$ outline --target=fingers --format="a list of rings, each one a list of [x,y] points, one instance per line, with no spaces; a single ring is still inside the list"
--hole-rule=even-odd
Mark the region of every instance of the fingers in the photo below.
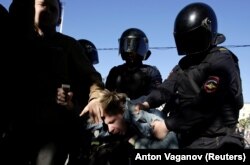
[[[61,101],[65,101],[65,96],[66,96],[62,88],[58,88],[57,91],[57,99]]]
[[[61,105],[65,105],[66,104],[65,100],[65,96],[66,97],[62,88],[58,88],[57,91],[56,102]]]
[[[139,112],[141,110],[146,110],[150,108],[148,102],[142,102],[144,103],[139,103],[135,105],[135,109],[134,110],[135,112]]]
[[[103,113],[103,109],[101,105],[98,101],[91,101],[83,110],[80,114],[80,116],[82,116],[86,114],[87,113],[89,114],[90,120],[90,121],[94,121],[92,122],[96,123],[102,122],[102,117],[104,116]]]
[[[97,117],[96,123],[101,122],[102,122],[103,112],[101,107],[98,108],[97,116],[96,119]]]
[[[89,112],[89,109],[87,105],[82,111],[79,116],[82,116],[88,112]]]
[[[134,113],[137,114],[140,112],[140,104],[136,104],[134,107]]]
[[[71,92],[64,93],[66,92],[62,89],[64,88],[57,88],[57,93],[56,100],[57,104],[65,106],[69,106],[70,108],[70,105],[73,105],[72,101],[73,93]]]
[[[67,97],[67,101],[68,103],[71,102],[73,95],[73,93],[72,92],[68,92],[67,95],[66,99]]]
[[[165,138],[168,133],[168,130],[166,126],[164,121],[155,120],[155,122],[154,120],[151,124],[152,127],[152,131],[154,135],[156,138],[161,140]]]
[[[149,125],[151,125],[151,127],[153,130],[154,131],[155,126],[155,122],[153,122]]]
[[[73,96],[73,92],[68,92],[68,95],[71,99]]]
[[[89,110],[89,114],[91,121],[93,121],[94,123],[98,123],[102,122],[101,111],[100,107],[97,107],[93,108],[90,112]]]
[[[82,116],[89,112],[89,114],[90,118],[94,119],[94,114],[92,113],[93,107],[93,101],[90,101],[84,108],[80,114],[79,116]]]
[[[96,115],[92,117],[94,117],[94,123],[99,123],[101,120],[100,121],[98,115]]]
[[[150,107],[148,102],[143,102],[141,105],[142,108],[145,109],[149,109]]]
[[[99,109],[100,107],[100,118],[102,118],[104,117],[103,109],[100,105]],[[101,120],[102,120],[103,119],[101,119]]]

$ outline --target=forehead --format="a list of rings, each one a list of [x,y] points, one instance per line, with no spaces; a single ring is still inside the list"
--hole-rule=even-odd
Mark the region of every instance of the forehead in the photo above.
[[[105,115],[105,120],[104,118],[105,122],[109,122],[113,121],[122,120],[122,118],[123,118],[121,114],[116,114],[118,115]]]
[[[56,6],[59,6],[59,0],[35,0],[35,3],[43,3],[52,5]]]

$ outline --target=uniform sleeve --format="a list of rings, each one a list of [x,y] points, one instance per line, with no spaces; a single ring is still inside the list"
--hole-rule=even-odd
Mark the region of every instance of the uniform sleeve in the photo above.
[[[236,56],[232,53],[226,49],[222,49],[224,50],[217,52],[211,59],[211,69],[207,78],[202,87],[201,93],[200,95],[200,99],[203,103],[207,102],[207,104],[213,104],[217,101],[219,105],[226,104],[233,106],[233,104],[238,104],[238,109],[242,108],[243,103],[242,88],[241,82],[240,71],[238,65],[238,60]]]
[[[214,72],[218,74],[218,76],[221,80],[221,84],[220,82],[219,87],[218,93],[222,93],[222,96],[225,96],[226,100],[227,98],[229,102],[234,101],[232,102],[238,104],[238,109],[242,108],[243,104],[242,88],[242,84],[241,80],[240,71],[238,64],[238,59],[232,52],[228,51],[227,50],[220,59],[214,64],[213,68],[215,68]]]
[[[151,108],[155,108],[169,101],[174,93],[175,93],[175,88],[177,77],[177,70],[178,66],[176,66],[171,72],[168,77],[169,78],[165,79],[163,83],[159,85],[156,89],[153,89],[149,95],[148,95],[146,100],[149,104]]]
[[[113,91],[116,89],[116,84],[115,86],[117,79],[116,81],[118,74],[118,67],[116,66],[112,68],[110,69],[112,70],[110,70],[106,80],[105,86],[108,90]]]
[[[154,66],[153,65],[149,71],[149,74],[151,78],[151,89],[154,89],[161,84],[162,84],[162,77],[160,72],[157,67]]]
[[[70,50],[71,54],[69,57],[69,61],[70,75],[72,82],[70,83],[74,84],[74,86],[73,93],[74,91],[74,96],[78,101],[83,108],[86,104],[87,104],[88,100],[98,96],[98,91],[102,90],[104,89],[104,85],[102,81],[102,77],[101,75],[94,67],[88,59],[88,58],[81,46],[77,41],[75,41]]]

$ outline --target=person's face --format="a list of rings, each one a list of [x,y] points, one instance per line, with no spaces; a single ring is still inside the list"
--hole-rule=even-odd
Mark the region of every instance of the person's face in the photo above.
[[[125,120],[124,121],[123,116],[122,114],[119,114],[115,115],[105,115],[104,121],[106,125],[107,123],[108,129],[108,130],[111,134],[115,134],[124,135],[126,132],[127,128]]]
[[[34,22],[37,27],[43,30],[46,29],[55,29],[55,28],[57,25],[60,18],[60,9],[58,0],[35,0],[35,15]]]

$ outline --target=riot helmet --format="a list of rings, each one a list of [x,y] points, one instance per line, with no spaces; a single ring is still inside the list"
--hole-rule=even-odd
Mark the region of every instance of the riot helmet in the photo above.
[[[178,14],[175,20],[174,29],[174,36],[177,49],[179,55],[184,55],[195,54],[203,52],[209,49],[215,43],[215,39],[217,35],[217,20],[216,15],[212,8],[206,4],[197,2],[199,3],[192,3],[183,8]]]
[[[133,53],[140,57],[141,61],[143,60],[147,60],[151,53],[149,49],[149,42],[147,37],[143,31],[139,29],[135,28],[129,28],[123,32],[119,40],[119,54],[121,54],[123,60],[127,60],[129,54]]]
[[[96,64],[100,63],[99,62],[98,52],[95,46],[91,41],[85,39],[82,39],[78,40],[79,42],[82,46],[86,53],[86,54],[93,65]]]

